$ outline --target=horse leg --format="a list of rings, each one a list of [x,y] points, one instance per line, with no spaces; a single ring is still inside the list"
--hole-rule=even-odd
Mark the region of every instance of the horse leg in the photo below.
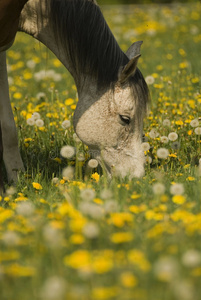
[[[6,52],[0,52],[0,115],[2,135],[3,145],[3,157],[6,169],[9,183],[12,181],[17,182],[17,171],[24,170],[23,162],[22,161],[18,146],[18,140],[16,128],[12,110],[9,97],[9,92],[7,75],[6,62]]]
[[[0,123],[0,195],[4,193],[5,191],[4,185],[3,182],[2,165],[3,165],[3,147],[2,134],[1,125],[1,121]]]

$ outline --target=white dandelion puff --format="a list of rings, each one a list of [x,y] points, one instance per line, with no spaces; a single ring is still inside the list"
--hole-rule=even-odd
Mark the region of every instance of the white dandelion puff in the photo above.
[[[182,195],[184,192],[184,188],[183,184],[179,183],[174,183],[176,184],[171,185],[170,189],[170,193],[173,195]]]
[[[87,188],[86,189],[82,189],[80,193],[80,195],[82,199],[83,200],[88,201],[92,201],[95,197],[95,191],[93,189]]]
[[[155,81],[154,77],[150,75],[149,75],[145,77],[145,80],[148,85],[152,85]]]
[[[160,139],[161,143],[164,143],[165,144],[169,142],[169,138],[166,136],[161,136]]]
[[[163,122],[163,126],[165,126],[169,127],[171,124],[170,120],[168,119],[164,119]]]
[[[74,177],[74,167],[70,166],[67,167],[62,170],[62,174],[63,178],[67,179],[68,180],[72,180]]]
[[[35,124],[35,119],[33,118],[28,118],[26,122],[27,122],[27,125],[32,126],[36,125]]]
[[[33,215],[34,211],[35,211],[35,207],[34,207],[33,203],[27,201],[25,202],[19,203],[16,208],[16,212],[20,215],[27,217],[28,217],[32,215]]]
[[[40,295],[42,299],[49,300],[60,300],[64,298],[66,290],[66,284],[65,280],[61,277],[56,276],[52,276],[52,277],[47,278],[42,288]]]
[[[168,139],[171,141],[176,141],[178,137],[178,134],[175,132],[171,132],[170,134],[169,132]]]
[[[165,192],[165,185],[161,183],[155,183],[152,187],[153,191],[155,195],[163,195]]]
[[[72,123],[68,120],[64,120],[61,125],[63,129],[67,129],[70,128],[71,124]]]
[[[164,148],[159,148],[157,151],[157,157],[161,159],[165,159],[169,156],[169,152],[168,149]]]
[[[185,265],[187,267],[196,267],[201,264],[201,256],[200,252],[194,249],[190,249],[188,250],[184,253],[182,257],[182,261],[183,265]]]
[[[40,114],[38,112],[34,112],[32,115],[32,117],[36,122],[36,120],[41,118]]]
[[[63,146],[60,151],[61,156],[68,159],[72,158],[75,154],[75,148],[69,145],[65,145],[67,146]]]
[[[194,127],[192,128],[197,127],[199,126],[199,122],[198,119],[193,119],[190,123],[191,127]]]
[[[98,237],[100,231],[98,225],[96,223],[92,222],[89,222],[84,226],[83,231],[84,236],[90,239],[94,239],[94,238]]]
[[[150,144],[147,142],[143,142],[141,145],[141,147],[144,152],[149,150],[150,148]]]
[[[98,166],[98,161],[95,159],[90,159],[88,162],[88,166],[93,169],[93,168],[97,168]]]
[[[197,135],[201,135],[201,127],[197,127],[196,129],[195,127],[195,134]]]
[[[150,138],[154,139],[155,138],[159,136],[159,134],[155,128],[151,129],[151,131],[149,133]]]
[[[43,127],[44,125],[44,121],[42,119],[38,119],[35,121],[35,125],[38,127]]]

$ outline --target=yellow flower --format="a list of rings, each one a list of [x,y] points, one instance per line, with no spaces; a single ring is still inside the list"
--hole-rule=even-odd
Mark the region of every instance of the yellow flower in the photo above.
[[[12,277],[31,277],[35,275],[35,269],[32,267],[26,266],[22,266],[16,263],[9,265],[4,268],[4,273]]]
[[[99,182],[100,176],[100,175],[96,172],[92,174],[91,177],[93,179],[97,182]]]
[[[130,272],[125,272],[121,274],[120,279],[121,282],[124,287],[129,288],[136,286],[138,282],[137,278]]]
[[[70,106],[74,103],[74,100],[71,98],[69,98],[65,100],[65,105]]]
[[[188,179],[186,180],[190,181],[194,181],[196,179],[194,177],[190,176],[186,178]]]
[[[37,183],[38,182],[33,182],[32,185],[36,190],[41,190],[42,188],[41,184]]]
[[[85,240],[85,238],[80,234],[72,234],[69,239],[70,243],[77,245],[83,244]]]
[[[113,243],[118,244],[132,241],[133,239],[133,234],[130,232],[118,232],[113,234],[112,234],[110,238]]]
[[[176,204],[184,204],[186,202],[186,198],[182,195],[176,195],[172,197],[172,201]]]
[[[86,268],[90,268],[91,256],[91,254],[86,250],[78,250],[64,257],[64,264],[71,267],[71,268],[78,269]]]
[[[21,99],[22,98],[22,94],[19,92],[17,92],[13,94],[13,98],[17,99]]]

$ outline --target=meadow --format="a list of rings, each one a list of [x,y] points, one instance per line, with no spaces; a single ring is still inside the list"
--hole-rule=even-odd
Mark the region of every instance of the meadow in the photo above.
[[[26,171],[20,175],[16,187],[6,185],[6,195],[0,202],[0,300],[26,300],[30,299],[59,300],[162,300],[201,300],[201,76],[201,3],[189,4],[103,7],[103,13],[120,45],[125,52],[133,41],[143,40],[142,55],[139,61],[139,67],[149,85],[151,97],[150,111],[144,122],[145,139],[143,145],[146,157],[146,174],[142,179],[122,180],[114,178],[109,182],[101,170],[90,158],[86,146],[81,143],[74,133],[72,119],[77,101],[76,88],[72,78],[57,59],[41,44],[25,34],[19,33],[13,46],[7,53],[11,101],[19,136],[19,143]],[[75,154],[68,159],[60,154],[61,148],[66,145],[73,147]]]

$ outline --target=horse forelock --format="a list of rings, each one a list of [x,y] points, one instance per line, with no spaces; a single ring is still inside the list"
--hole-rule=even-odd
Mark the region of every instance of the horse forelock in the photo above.
[[[50,18],[50,25],[59,44],[62,45],[66,53],[70,60],[71,64],[74,68],[77,75],[82,74],[85,76],[89,75],[97,78],[98,85],[109,85],[113,82],[117,81],[119,68],[127,63],[127,57],[120,48],[109,28],[98,5],[95,4],[94,1],[86,0],[46,0],[46,3]]]

